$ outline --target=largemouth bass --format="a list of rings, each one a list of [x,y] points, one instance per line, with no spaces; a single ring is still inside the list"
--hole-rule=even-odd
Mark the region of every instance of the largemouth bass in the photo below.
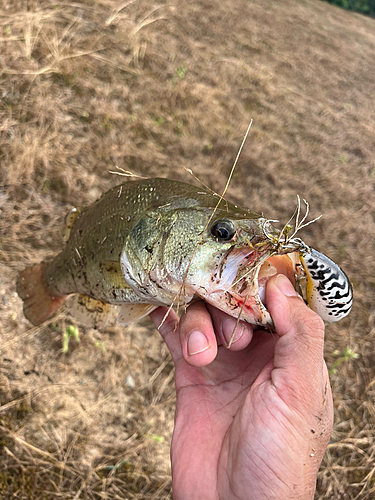
[[[78,312],[78,319],[93,318],[92,325],[105,324],[112,306],[120,306],[118,322],[125,324],[144,316],[160,305],[187,304],[198,297],[231,315],[262,327],[272,327],[272,319],[264,304],[266,282],[271,276],[281,272],[289,278],[310,306],[327,321],[337,321],[349,313],[352,301],[352,290],[348,279],[343,271],[325,256],[307,246],[299,239],[288,240],[263,216],[230,203],[205,189],[172,180],[157,178],[125,183],[110,190],[89,207],[71,212],[67,219],[67,242],[64,248],[52,261],[20,271],[17,282],[17,292],[24,302],[24,313],[33,325],[41,324],[52,316],[70,295],[76,294],[75,307]]]

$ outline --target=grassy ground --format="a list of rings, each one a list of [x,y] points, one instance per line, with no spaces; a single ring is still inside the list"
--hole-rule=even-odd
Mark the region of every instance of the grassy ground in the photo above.
[[[353,313],[339,324],[327,328],[326,359],[330,368],[335,404],[334,432],[318,477],[317,499],[375,499],[374,427],[375,421],[375,323],[373,262],[375,234],[374,81],[375,21],[314,0],[257,1],[178,0],[172,4],[154,0],[79,0],[72,2],[1,0],[0,9],[0,327],[2,342],[0,354],[0,497],[6,499],[172,499],[169,460],[174,408],[173,368],[166,349],[148,319],[124,330],[114,326],[100,332],[79,326],[80,342],[71,339],[67,353],[62,352],[62,337],[72,319],[64,313],[40,328],[30,328],[15,292],[16,271],[56,254],[63,242],[60,230],[69,208],[86,204],[123,179],[109,172],[119,167],[146,176],[164,176],[195,183],[185,167],[218,192],[222,190],[250,118],[255,121],[229,190],[229,199],[285,222],[294,210],[297,193],[311,203],[311,218],[323,213],[323,219],[305,229],[301,237],[309,244],[330,256],[348,272],[356,292]]]

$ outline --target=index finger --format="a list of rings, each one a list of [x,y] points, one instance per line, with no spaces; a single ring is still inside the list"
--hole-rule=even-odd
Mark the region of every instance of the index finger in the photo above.
[[[217,354],[217,342],[210,315],[205,306],[204,302],[199,301],[190,305],[187,310],[180,320],[175,312],[165,307],[159,307],[149,315],[166,343],[171,353],[174,363],[175,363],[183,357],[188,364],[199,367],[208,365],[214,360]]]

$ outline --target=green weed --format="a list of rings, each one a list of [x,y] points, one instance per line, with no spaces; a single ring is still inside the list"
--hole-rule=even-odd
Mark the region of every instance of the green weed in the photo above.
[[[334,362],[329,372],[330,375],[338,373],[337,372],[337,368],[344,363],[353,359],[357,359],[359,358],[359,354],[355,353],[348,345],[342,353],[338,350],[334,351],[331,355],[332,357],[336,357],[337,358]]]
[[[80,341],[79,334],[79,330],[77,326],[71,325],[67,327],[64,333],[63,340],[63,350],[62,348],[63,353],[67,353],[68,351],[69,342],[71,337],[73,337],[76,342],[79,343]]]

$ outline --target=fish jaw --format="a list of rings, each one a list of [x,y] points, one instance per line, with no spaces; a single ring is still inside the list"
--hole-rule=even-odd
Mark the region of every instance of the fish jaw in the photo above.
[[[255,325],[267,328],[272,330],[274,326],[271,316],[266,307],[265,301],[267,281],[273,276],[281,273],[287,276],[293,285],[297,286],[297,271],[300,265],[298,251],[294,251],[284,255],[274,255],[272,248],[261,252],[247,248],[231,250],[214,269],[209,280],[204,280],[205,286],[198,284],[196,276],[194,286],[198,295],[207,302],[230,315]]]
[[[197,278],[197,274],[194,275],[194,283],[188,283],[195,288],[197,294],[207,302],[232,316],[236,317],[240,316],[242,320],[261,326],[273,326],[272,319],[259,295],[258,277],[261,267],[261,262],[265,260],[272,255],[270,251],[260,253],[248,247],[236,249],[229,249],[219,263],[214,264],[214,268],[208,278],[201,273],[201,277],[202,283],[200,284]]]

